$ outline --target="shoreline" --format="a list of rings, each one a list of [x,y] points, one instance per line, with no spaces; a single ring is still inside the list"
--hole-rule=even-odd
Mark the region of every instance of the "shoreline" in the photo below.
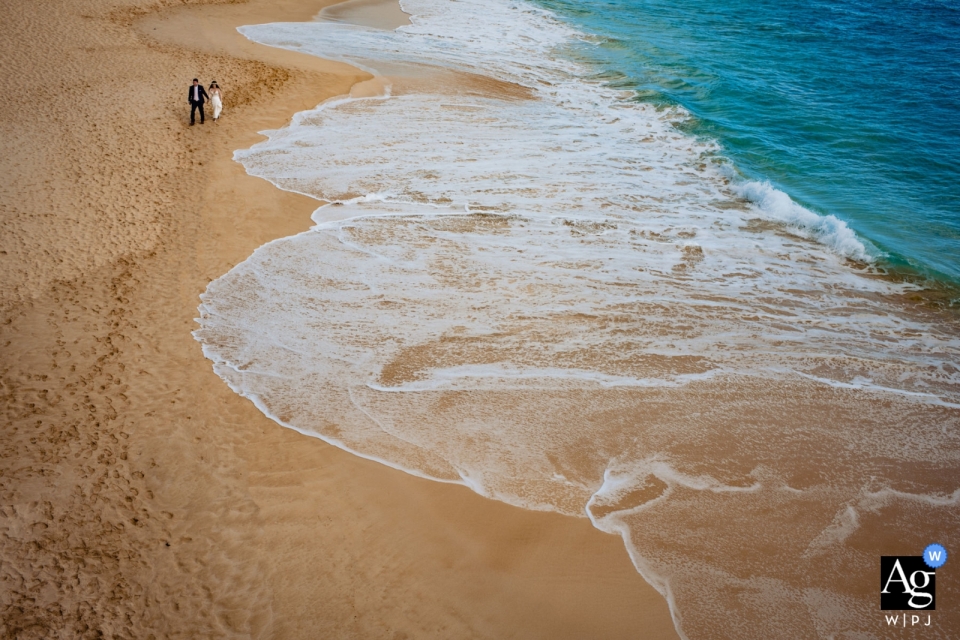
[[[277,426],[219,380],[191,336],[200,291],[263,243],[307,229],[317,202],[247,175],[231,154],[262,138],[255,132],[284,125],[295,114],[370,77],[349,67],[250,43],[232,27],[257,21],[310,19],[328,2],[300,2],[190,5],[157,11],[149,3],[132,0],[120,8],[19,8],[5,73],[15,91],[41,82],[65,89],[49,103],[56,117],[32,121],[19,97],[6,109],[5,122],[23,122],[27,151],[3,155],[11,182],[2,194],[7,232],[2,254],[9,276],[3,287],[3,389],[7,406],[2,482],[4,607],[0,633],[16,636],[105,634],[174,636],[315,637],[317,633],[370,637],[634,637],[641,628],[648,637],[677,637],[665,601],[635,571],[619,538],[600,533],[586,520],[516,509],[457,487],[414,478]],[[223,122],[189,128],[182,90],[194,75],[219,81],[226,95]],[[58,25],[55,39],[46,20]]]
[[[778,389],[774,392],[792,397],[807,398],[823,398],[826,404],[832,406],[836,407],[837,411],[831,412],[824,412],[820,419],[814,420],[814,424],[824,424],[833,425],[839,422],[854,422],[846,418],[846,410],[842,405],[852,398],[842,398],[843,393],[826,392],[821,388],[814,388],[817,386],[806,382],[796,382],[793,384],[789,385],[790,391],[786,392],[782,389]],[[324,136],[319,134],[315,137],[311,137],[309,133],[299,140],[295,134],[286,140],[292,140],[293,144],[285,148],[283,144],[276,144],[272,146],[272,152],[291,152],[302,159],[308,158],[312,159],[313,163],[306,165],[308,169],[311,167],[320,167],[327,169],[327,173],[333,174],[337,173],[335,167],[327,167],[322,157],[318,153],[311,156],[305,153],[302,157],[297,150],[296,152],[297,144],[301,140],[305,142],[304,147],[316,146],[316,140],[323,140],[325,144],[335,144],[335,139],[341,132],[350,130],[343,127],[346,123],[331,116],[330,120],[334,125],[328,129],[326,125],[327,120],[321,118],[320,121],[324,122],[322,129],[337,131],[337,134],[333,136],[328,135]],[[229,282],[224,288],[229,291],[231,288],[235,291],[239,288],[245,289],[247,284],[242,281],[245,277],[248,282],[255,281],[266,286],[266,291],[281,291],[287,289],[287,284],[276,279],[272,279],[269,275],[261,279],[262,276],[271,270],[271,266],[263,264],[254,258],[249,260],[245,266],[237,270],[234,274],[234,278],[241,278],[239,282],[235,281],[230,284],[228,275],[224,277],[224,281]],[[235,378],[232,374],[236,366],[248,361],[247,358],[249,352],[242,354],[242,359],[228,355],[222,355],[216,357],[217,362],[222,365],[226,365],[226,369],[219,369],[226,379],[230,379],[232,384],[237,385],[237,388],[245,387],[259,390],[255,381],[248,387],[246,378],[248,377],[252,379],[256,378],[259,372],[255,371],[250,377],[240,372]],[[801,420],[797,421],[784,419],[781,415],[771,415],[770,410],[770,405],[764,405],[756,408],[756,413],[751,416],[751,420],[757,421],[761,423],[766,422],[779,425],[786,431],[790,431],[790,426],[796,422],[797,432],[810,427]],[[309,36],[303,41],[299,40],[295,28],[287,25],[281,25],[273,31],[273,35],[261,38],[254,35],[255,38],[263,42],[269,42],[277,46],[287,46],[287,41],[301,43],[305,41],[310,42]],[[409,128],[404,128],[401,123],[405,123],[409,118],[410,109],[408,108],[405,115],[400,109],[400,113],[393,113],[400,116],[397,120],[391,122],[409,139],[415,139],[423,131],[424,125],[423,120],[417,121],[417,126]],[[215,348],[217,343],[232,345],[236,343],[249,344],[245,339],[248,336],[243,336],[243,331],[233,334],[228,330],[222,334],[215,336],[211,336],[212,340],[204,343]],[[298,420],[293,420],[283,419],[286,423],[302,425],[311,425],[303,427],[306,431],[313,431],[317,433],[330,434],[323,425],[317,426],[310,416],[304,415],[300,415]],[[673,540],[660,540],[657,542],[666,542],[666,545],[662,545],[651,553],[649,546],[646,552],[647,557],[652,559],[657,557],[662,558],[672,555],[677,546]],[[702,607],[698,612],[697,599],[689,597],[695,590],[688,587],[687,594],[687,600],[682,611],[687,614],[694,614],[691,616],[685,615],[683,617],[685,625],[690,622],[689,618],[694,617],[704,609]],[[323,245],[323,251],[316,254],[311,254],[309,259],[306,264],[312,264],[316,263],[326,265],[326,259],[323,254],[328,254],[339,255],[335,247],[336,242]],[[304,188],[304,191],[314,193],[318,197],[325,197],[335,200],[346,199],[352,196],[352,192],[348,195],[343,196],[339,195],[343,190],[342,186],[340,191],[321,188],[314,189]],[[706,398],[700,399],[700,406],[727,406],[727,402],[723,401],[724,398],[729,398],[730,390],[725,388],[721,394],[719,389],[713,396],[713,400],[720,400],[720,402],[705,402]],[[242,317],[239,324],[234,322],[237,318],[231,315],[230,311],[223,315],[230,318],[230,322],[233,322],[233,326],[240,326],[249,327],[252,319],[262,317],[261,310],[255,308],[253,313],[249,316]],[[319,55],[328,55],[332,57],[337,55],[338,48],[327,45],[320,45],[310,49],[308,44],[289,45],[290,47],[299,46],[305,47],[305,50],[320,51]],[[761,398],[770,393],[769,389],[762,389],[763,385],[757,385],[749,389],[754,393],[747,392],[742,388],[738,388],[737,393],[737,398],[741,394],[748,397]],[[258,353],[255,359],[261,362],[284,362],[288,364],[293,364],[295,368],[297,363],[292,363],[286,358],[281,356],[276,359],[267,356],[263,353]],[[275,264],[282,264],[285,258],[282,248],[278,251],[265,253],[270,256],[267,261]],[[413,442],[423,448],[428,450],[431,445],[429,440],[416,440],[416,433],[408,433],[404,439]],[[649,524],[654,524],[653,528],[655,532],[659,527],[655,524],[656,520],[650,521],[645,526],[643,521],[637,517],[638,522],[634,526],[634,531],[640,531],[645,530],[649,532],[651,528]],[[344,156],[338,156],[342,164],[343,158],[351,158],[355,162],[364,163],[366,158],[355,153],[351,154],[347,151]],[[349,48],[350,42],[337,40],[335,36],[331,35],[331,39],[325,38],[317,38],[314,42],[340,42],[340,47],[345,47]],[[298,310],[297,301],[283,301],[281,298],[278,308],[291,309]],[[406,237],[401,235],[395,240],[383,242],[387,246],[391,246],[395,245],[404,246],[409,239],[403,239]],[[333,259],[332,265],[341,264],[349,264],[355,259],[344,254],[344,256]],[[870,545],[875,549],[882,547],[888,547],[892,541],[888,540],[871,540]],[[299,376],[290,376],[288,371],[275,371],[277,379],[292,378],[292,381],[303,379]],[[818,516],[821,520],[823,527],[828,527],[830,520],[834,513],[827,513],[826,511]],[[722,520],[717,523],[716,530],[724,529],[721,523],[730,513],[729,509],[726,512],[720,510],[715,515]],[[806,619],[806,614],[810,612],[798,611],[791,613],[791,619],[799,622]],[[714,557],[730,557],[736,554],[736,548],[728,546],[727,553],[715,552]],[[285,406],[288,412],[292,408],[296,414],[297,408],[289,402],[285,400],[279,400],[279,406]],[[743,414],[737,415],[741,420],[735,422],[727,426],[727,432],[736,432],[736,428],[742,420]],[[336,415],[328,405],[322,412],[314,411],[312,415]],[[640,561],[644,558],[639,549],[635,548],[633,550],[637,555],[638,560],[634,560],[636,565],[641,566],[646,564]],[[281,328],[282,333],[283,322],[279,319],[276,318],[268,320],[273,327]],[[701,635],[705,633],[709,635],[709,626],[703,626],[704,621],[700,620],[701,624],[701,628],[695,628],[697,632]],[[327,184],[322,177],[324,173],[317,173],[315,184],[322,185]],[[364,52],[356,49],[353,54],[357,59],[366,60]],[[873,536],[875,529],[870,527],[863,528],[863,535],[869,536]],[[450,421],[456,417],[452,411],[449,416],[445,416],[441,423],[452,424]],[[332,271],[325,271],[326,267],[316,272],[317,274],[321,273],[325,275],[330,272],[339,274],[338,268],[334,266]],[[381,145],[384,149],[393,146],[394,140],[387,135],[384,140],[390,144]],[[740,479],[738,483],[735,483],[730,486],[740,489],[745,488],[746,485],[740,484],[746,481],[750,482],[745,479]],[[376,157],[380,153],[379,148],[372,148],[366,149],[368,157],[372,152]],[[736,611],[738,606],[734,603],[726,603],[727,611]],[[299,338],[297,333],[283,334],[283,335],[295,341]],[[301,189],[300,182],[302,175],[292,182],[295,188]],[[339,441],[339,426],[337,430],[333,431],[334,435],[330,436],[334,441]],[[317,359],[310,362],[323,362],[325,357],[323,354],[315,354]],[[408,381],[410,378],[400,377],[396,379],[391,379],[392,383]],[[402,286],[398,283],[394,283],[390,290],[402,290]],[[415,299],[416,295],[406,295],[399,293],[400,298]],[[800,608],[800,598],[796,598],[790,604]],[[342,281],[351,282],[349,274],[342,280],[338,280],[339,276],[334,277],[335,281]],[[303,273],[315,274],[309,266],[305,266]],[[308,314],[307,321],[312,324],[320,319],[311,317]],[[382,225],[375,224],[371,226],[371,232],[374,227],[389,227],[389,222]],[[256,275],[252,280],[248,279],[251,275],[249,271],[243,271],[252,268]],[[688,558],[697,553],[697,549],[688,549],[690,555],[684,556]],[[468,459],[466,464],[458,467],[461,468],[471,469],[470,461]],[[755,482],[749,486],[759,490],[761,487],[760,483]],[[311,118],[307,120],[307,126],[313,126],[317,123]],[[946,418],[945,416],[936,416],[930,415],[927,420]],[[797,474],[801,476],[810,472],[807,470],[798,470]],[[674,407],[679,406],[680,402],[675,401],[667,404]],[[277,300],[277,298],[266,294],[265,300]],[[271,385],[268,385],[262,389],[269,395]],[[374,38],[387,38],[389,34],[375,35]],[[346,321],[340,318],[340,321],[332,323],[338,325],[343,325]],[[310,367],[305,367],[303,370],[297,370],[301,373],[311,371]],[[388,44],[384,47],[384,51],[389,51],[392,42],[388,42]],[[725,589],[715,589],[710,589],[715,593],[722,593]],[[709,464],[710,456],[702,459],[704,464]],[[688,531],[695,527],[688,526],[683,527],[683,531]],[[371,109],[366,115],[368,119],[372,117],[371,113],[375,111]],[[867,566],[865,562],[859,562],[857,567],[863,567]],[[429,105],[423,105],[422,109],[429,112]],[[633,424],[642,425],[643,420],[639,419]],[[710,599],[706,594],[702,593],[703,589],[701,589],[699,595]],[[217,312],[211,307],[211,318]],[[736,573],[736,568],[729,569],[732,575]],[[283,139],[284,133],[280,132],[277,137]],[[281,242],[272,246],[276,248],[284,243]],[[278,180],[277,184],[281,185],[285,184],[282,180]],[[803,415],[806,411],[798,411],[797,415]],[[409,358],[414,358],[416,355],[412,351]],[[437,438],[432,441],[440,442],[443,438]],[[306,348],[306,343],[301,342],[301,347]],[[456,478],[456,472],[448,477]],[[833,430],[837,433],[842,433],[843,430]],[[716,610],[716,605],[707,609]],[[371,322],[370,327],[375,326],[376,322]],[[331,315],[336,318],[336,313],[332,313],[326,317]],[[483,7],[475,7],[482,12]],[[287,415],[286,411],[277,415]],[[398,422],[392,421],[387,423],[396,424]],[[265,145],[267,149],[271,149],[270,145]],[[280,176],[283,176],[282,168],[281,166]],[[549,461],[556,465],[556,461],[550,460]],[[732,601],[736,596],[729,596]],[[255,168],[250,170],[259,173]],[[818,455],[815,460],[822,459]],[[758,615],[757,623],[761,622]],[[394,161],[394,166],[400,164]],[[358,235],[363,236],[363,230]],[[212,294],[215,300],[217,294]],[[229,299],[229,294],[223,297]],[[428,356],[433,356],[428,350]],[[818,379],[820,383],[825,381],[821,379]],[[488,486],[485,493],[490,491]],[[509,73],[504,76],[510,78]],[[866,580],[861,583],[867,585]],[[662,478],[662,475],[657,475],[658,478]],[[401,44],[397,46],[402,50]],[[325,310],[329,313],[332,309]],[[726,419],[721,417],[721,420],[726,421]],[[336,30],[336,28],[330,30],[331,32]],[[359,124],[357,128],[363,128]],[[262,175],[270,175],[268,172]],[[447,404],[455,404],[455,401]],[[439,477],[447,477],[444,474]],[[771,629],[765,629],[765,631],[771,631]],[[270,373],[275,370],[269,369]],[[667,475],[669,478],[669,471],[667,471]],[[257,340],[254,335],[254,342]],[[461,459],[456,462],[463,462]],[[372,244],[376,247],[376,242]],[[390,361],[391,365],[395,361]],[[241,371],[242,367],[236,371]],[[347,378],[347,373],[343,375]],[[789,486],[793,486],[792,481]],[[455,134],[452,138],[456,139]],[[390,183],[389,179],[385,182]],[[390,282],[389,278],[385,281]],[[718,596],[717,601],[721,600]],[[689,402],[689,398],[685,399]],[[227,371],[231,373],[224,373]],[[573,512],[569,510],[566,512]]]

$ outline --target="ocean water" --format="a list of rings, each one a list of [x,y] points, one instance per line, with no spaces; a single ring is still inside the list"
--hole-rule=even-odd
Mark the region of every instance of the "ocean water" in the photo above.
[[[708,135],[709,121],[681,96],[639,94],[647,80],[600,53],[611,48],[612,31],[589,25],[590,13],[514,0],[401,0],[413,23],[394,31],[324,21],[246,26],[239,31],[255,42],[349,62],[381,76],[382,95],[331,99],[234,156],[250,174],[318,200],[312,230],[266,244],[206,289],[195,335],[223,380],[277,423],[409,473],[465,487],[508,504],[588,518],[600,530],[621,536],[633,566],[668,600],[678,632],[685,638],[891,637],[876,606],[879,555],[916,555],[933,540],[953,549],[960,543],[960,332],[955,314],[917,302],[918,284],[884,276],[891,251],[844,214],[821,208],[740,157],[726,135]],[[960,615],[946,609],[928,635],[945,638],[960,634]],[[960,586],[948,571],[937,579],[945,593]]]
[[[682,105],[694,116],[686,130],[719,141],[739,170],[753,179],[768,181],[806,207],[842,219],[878,250],[894,268],[907,267],[926,277],[960,281],[960,65],[960,3],[937,0],[824,0],[796,2],[617,0],[543,1],[584,30],[603,37],[579,50],[580,55],[596,61],[612,85],[636,91],[641,100]]]

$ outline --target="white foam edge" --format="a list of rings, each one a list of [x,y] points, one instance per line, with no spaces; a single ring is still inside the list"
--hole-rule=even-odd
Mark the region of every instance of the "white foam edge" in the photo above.
[[[614,535],[619,535],[634,567],[644,581],[657,591],[666,601],[676,633],[683,640],[690,640],[683,630],[681,616],[676,604],[676,600],[671,587],[670,581],[654,571],[639,553],[632,542],[629,527],[621,521],[612,520],[605,528],[599,527],[595,521],[593,525],[601,531]]]
[[[865,503],[863,508],[870,510],[884,506],[892,499],[926,503],[931,506],[939,507],[960,506],[960,488],[956,489],[953,493],[945,495],[923,494],[917,494],[905,492],[890,488],[885,488],[876,491],[864,493],[864,499],[860,502]]]
[[[242,160],[243,155],[254,150],[256,144],[249,148],[235,150],[232,156],[233,161],[243,166],[247,175],[266,180],[280,190],[304,196],[321,204],[309,216],[316,226],[310,229],[321,228],[329,224],[342,222],[348,220],[381,217],[402,217],[414,215],[450,215],[478,213],[490,213],[486,211],[472,211],[466,203],[464,210],[434,203],[411,202],[400,199],[392,192],[382,192],[370,193],[347,199],[325,200],[318,198],[313,194],[282,185],[265,176],[252,172]],[[327,220],[321,212],[327,208],[357,205],[372,202],[382,202],[401,207],[422,207],[433,211],[387,212],[374,213],[363,212]],[[332,97],[322,102],[314,108],[295,113],[290,122],[281,129],[298,125],[303,119],[326,109],[354,102],[365,101],[384,101],[392,98],[391,85],[385,84],[385,95],[358,97],[343,95]],[[268,137],[280,129],[260,130],[258,134]]]
[[[245,173],[250,176],[266,180],[280,190],[304,196],[322,204],[311,214],[311,220],[318,224],[322,222],[315,217],[321,209],[328,207],[355,204],[378,200],[383,201],[398,202],[389,200],[391,194],[387,193],[379,194],[369,194],[346,200],[337,200],[327,201],[317,198],[315,195],[280,185],[264,176],[252,173],[242,159],[244,155],[252,151],[259,143],[247,148],[235,150],[232,155],[232,160],[244,167]],[[329,98],[319,103],[316,107],[295,113],[288,124],[278,129],[268,129],[256,132],[269,139],[272,133],[287,128],[299,125],[303,119],[330,108],[334,108],[340,105],[361,101],[378,101],[389,100],[392,96],[390,83],[384,86],[385,94],[380,96],[372,96],[356,97],[348,95],[340,95]]]
[[[812,557],[825,553],[827,549],[843,542],[860,528],[860,519],[857,509],[875,514],[895,500],[924,503],[933,507],[950,507],[960,505],[960,487],[951,494],[945,495],[917,494],[901,491],[887,487],[876,491],[864,491],[858,499],[845,505],[835,516],[833,521],[817,537],[813,539],[804,552],[802,557]]]
[[[654,571],[632,542],[629,526],[622,520],[623,516],[637,513],[653,504],[667,499],[673,490],[674,483],[669,480],[681,479],[684,486],[714,491],[754,491],[760,489],[760,484],[756,483],[750,487],[730,487],[709,479],[688,477],[675,471],[662,461],[655,461],[653,466],[660,470],[660,474],[654,472],[653,475],[667,484],[667,489],[658,497],[633,508],[614,511],[600,518],[596,518],[589,509],[596,497],[608,486],[623,487],[630,482],[626,474],[620,477],[613,474],[610,467],[605,470],[603,484],[590,498],[585,506],[585,513],[595,528],[608,534],[619,535],[634,567],[641,577],[663,597],[667,603],[675,631],[682,640],[690,640],[683,630],[682,620],[669,579]],[[664,478],[661,473],[669,477]]]
[[[856,379],[850,382],[844,382],[800,372],[794,371],[796,375],[836,388],[859,390],[876,393],[889,393],[907,397],[927,403],[947,408],[960,409],[960,403],[950,402],[935,394],[887,387],[875,384],[869,381]]]
[[[284,421],[270,411],[257,395],[245,392],[217,371],[218,365],[239,371],[227,363],[213,358],[206,345],[202,345],[204,356],[214,362],[214,369],[218,376],[238,395],[249,400],[267,417],[282,427],[291,429],[307,437],[316,438],[330,445],[363,459],[382,464],[390,468],[422,479],[449,484],[460,485],[483,497],[496,500],[515,507],[527,510],[557,513],[564,515],[577,515],[558,511],[554,505],[520,499],[513,495],[488,491],[481,482],[472,477],[471,473],[462,469],[452,467],[460,476],[461,480],[454,480],[439,478],[411,469],[376,456],[357,451],[338,439],[311,431],[302,429]],[[383,430],[379,422],[373,419],[363,407],[354,402],[356,408],[370,418]],[[388,435],[395,436],[384,430]]]
[[[521,380],[560,380],[592,383],[603,388],[634,387],[679,387],[696,381],[709,379],[714,377],[723,370],[719,368],[705,372],[693,374],[681,374],[667,378],[636,378],[624,376],[615,376],[599,372],[581,369],[537,368],[529,369],[501,367],[488,365],[466,365],[431,370],[431,379],[426,381],[417,381],[395,386],[386,386],[369,383],[365,385],[372,390],[393,393],[401,392],[442,391],[450,388],[451,384],[464,379]]]
[[[414,469],[407,468],[385,459],[358,451],[341,441],[335,438],[311,431],[305,430],[284,421],[270,410],[257,394],[249,393],[233,383],[217,369],[224,367],[242,374],[239,370],[217,357],[212,347],[201,343],[204,356],[214,363],[214,371],[236,394],[249,400],[268,418],[281,426],[295,431],[303,435],[319,439],[325,442],[360,458],[375,462],[419,478],[444,483],[462,485],[476,491],[474,484],[457,469],[453,469],[461,474],[461,480],[453,480],[438,478]],[[359,410],[368,415],[361,407],[357,406]],[[478,491],[482,495],[486,495]]]
[[[225,368],[241,374],[244,372],[218,356],[214,348],[204,343],[197,334],[202,330],[201,318],[196,318],[196,322],[201,323],[201,328],[190,333],[200,343],[203,356],[212,362],[214,371],[228,386],[236,394],[251,401],[258,410],[279,426],[290,429],[308,437],[316,438],[330,445],[363,459],[378,463],[390,468],[419,478],[448,484],[461,485],[483,497],[496,500],[515,507],[528,510],[557,513],[574,516],[578,514],[566,513],[558,510],[554,505],[520,499],[516,496],[499,492],[491,492],[469,472],[451,465],[451,469],[460,475],[460,481],[435,477],[415,469],[409,468],[380,457],[355,450],[341,440],[312,431],[302,429],[283,420],[271,411],[257,394],[250,393],[231,382],[221,371]],[[385,429],[370,413],[354,400],[350,392],[350,399],[355,408],[366,416],[384,433],[393,437],[398,437]],[[206,311],[202,303],[198,308],[202,315]],[[271,244],[267,243],[256,250]],[[287,239],[281,238],[271,242]]]

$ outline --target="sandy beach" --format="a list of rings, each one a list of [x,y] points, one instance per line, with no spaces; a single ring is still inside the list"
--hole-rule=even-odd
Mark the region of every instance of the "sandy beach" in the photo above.
[[[317,202],[247,175],[231,154],[264,138],[256,132],[284,126],[295,113],[350,90],[370,76],[349,66],[254,44],[235,31],[242,24],[309,20],[330,2],[311,0],[208,2],[90,0],[29,3],[4,0],[0,66],[6,98],[0,110],[0,232],[3,429],[0,492],[0,636],[11,638],[334,638],[676,638],[666,601],[635,571],[619,538],[599,532],[587,520],[522,510],[481,497],[464,488],[415,478],[280,427],[222,383],[192,337],[200,292],[265,242],[306,230]],[[191,127],[184,92],[193,77],[218,82],[226,94],[223,121]],[[383,24],[400,19],[393,9]]]

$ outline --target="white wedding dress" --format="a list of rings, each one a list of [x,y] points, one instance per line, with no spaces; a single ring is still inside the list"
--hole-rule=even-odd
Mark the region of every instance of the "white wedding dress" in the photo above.
[[[216,90],[211,92],[211,103],[213,107],[213,116],[214,120],[218,119],[221,113],[223,107],[222,102],[220,91]]]

